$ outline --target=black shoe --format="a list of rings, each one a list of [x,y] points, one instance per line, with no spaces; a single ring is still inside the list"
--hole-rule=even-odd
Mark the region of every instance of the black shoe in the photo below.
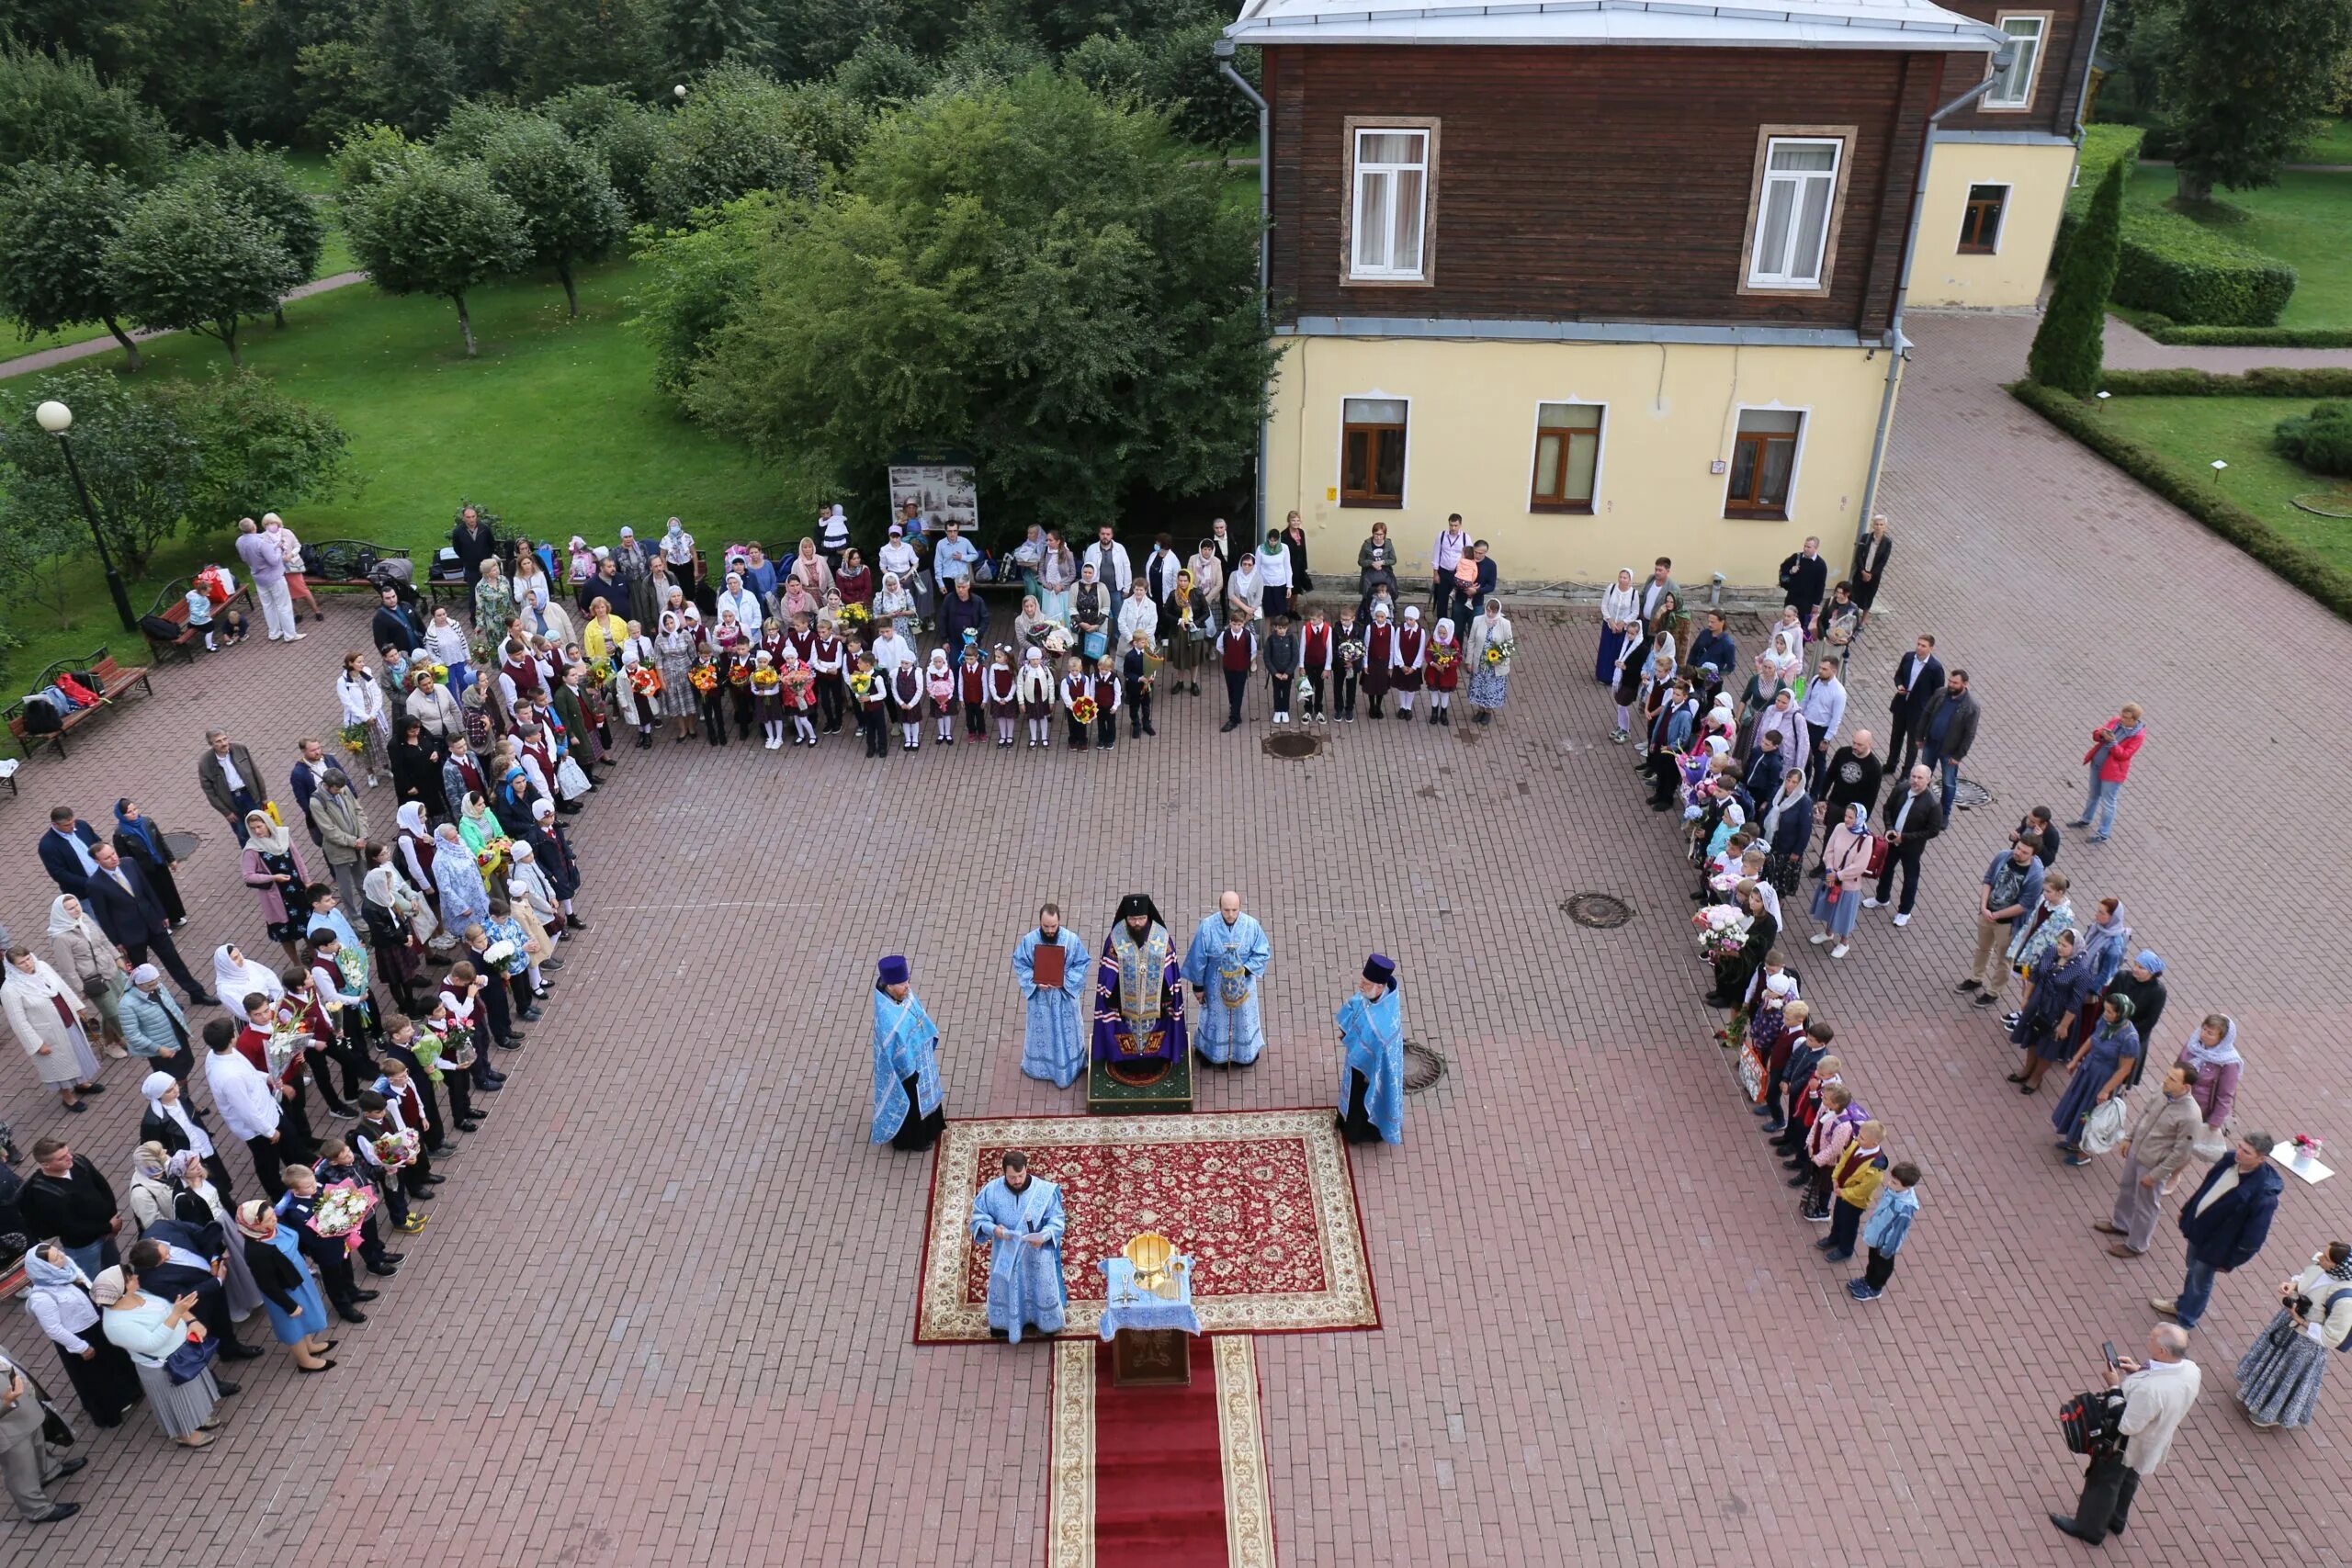
[[[404,1260],[404,1253],[387,1250],[379,1255],[379,1262],[388,1266],[395,1266]]]
[[[520,1049],[526,1042],[527,1036],[520,1032],[512,1032],[508,1037],[496,1043],[501,1048],[511,1050]]]
[[[398,1272],[398,1264],[394,1262],[387,1262],[380,1264],[370,1264],[367,1266],[367,1270],[369,1274],[379,1277],[390,1277]]]
[[[381,1292],[371,1288],[359,1290],[354,1292],[352,1300],[354,1303],[363,1303],[379,1299]]]
[[[241,1344],[224,1344],[218,1358],[222,1360],[238,1361],[258,1359],[266,1353],[261,1348]]]
[[[368,1315],[355,1306],[348,1308],[336,1308],[338,1314],[345,1322],[351,1324],[364,1324],[368,1321]]]
[[[2093,1544],[2100,1544],[2103,1540],[2102,1536],[2091,1534],[2079,1529],[2072,1517],[2052,1512],[2048,1515],[2051,1521],[2062,1533]]]
[[[1239,720],[1228,718],[1220,728],[1219,733],[1227,733],[1239,728]]]
[[[241,1392],[242,1385],[232,1381],[219,1378],[216,1373],[214,1381],[217,1393],[222,1397],[232,1396]]]
[[[221,1006],[220,999],[215,995],[205,992],[198,992],[190,998],[191,1004],[200,1006]]]
[[[517,1015],[523,1021],[531,1022],[539,1021],[543,1016],[543,1010],[535,1007],[526,1010]],[[514,1041],[515,1047],[520,1045],[520,1037],[509,1037]]]
[[[567,930],[571,931],[583,932],[589,931],[591,928],[585,920],[573,917],[567,917]],[[542,965],[543,969],[548,966]]]
[[[564,961],[558,959],[551,959],[542,963],[540,967],[543,974],[560,973],[565,966]]]
[[[86,1457],[78,1456],[62,1462],[56,1477],[52,1478],[61,1480],[79,1472],[89,1462]]]
[[[81,1510],[81,1505],[73,1503],[60,1503],[48,1512],[27,1522],[36,1524],[42,1524],[61,1522],[76,1516]]]
[[[407,1194],[408,1201],[412,1203],[421,1203],[432,1201],[439,1194],[428,1188],[421,1188]]]

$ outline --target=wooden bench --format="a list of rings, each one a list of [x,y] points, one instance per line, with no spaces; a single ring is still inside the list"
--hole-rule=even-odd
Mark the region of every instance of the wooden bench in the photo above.
[[[193,584],[193,579],[179,579],[166,585],[147,618],[163,620],[178,628],[176,637],[166,639],[141,623],[153,659],[160,664],[175,657],[190,663],[202,640],[189,625],[186,595]],[[242,584],[225,604],[215,608],[216,616],[232,607],[249,613],[251,599],[249,585]]]
[[[37,692],[55,682],[61,675],[86,671],[96,682],[102,703],[62,716],[61,730],[46,735],[30,735],[24,723],[25,700],[20,699],[5,709],[8,730],[28,760],[37,743],[54,750],[62,759],[66,753],[65,737],[83,724],[107,711],[113,701],[135,686],[153,696],[148,668],[119,666],[103,645],[88,656],[52,662],[32,682],[32,689]]]

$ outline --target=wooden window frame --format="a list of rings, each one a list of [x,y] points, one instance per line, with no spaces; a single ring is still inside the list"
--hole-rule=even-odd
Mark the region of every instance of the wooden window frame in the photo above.
[[[1782,299],[1826,299],[1832,291],[1842,223],[1859,131],[1858,125],[1816,125],[1767,124],[1758,127],[1751,175],[1750,195],[1743,243],[1738,254],[1738,282],[1736,291],[1739,296]],[[1752,282],[1770,146],[1775,140],[1836,140],[1841,143],[1826,231],[1821,275],[1816,286],[1796,288]]]
[[[2054,27],[2055,12],[2045,10],[2018,9],[1997,11],[1992,25],[2007,33],[2007,23],[2012,20],[2037,20],[2041,24],[2021,99],[2016,102],[1998,102],[1989,91],[1977,104],[1978,113],[1996,115],[2030,115],[2035,110],[2040,90],[2040,80]],[[1994,75],[1996,70],[1988,60],[1987,75]]]
[[[1805,440],[1810,431],[1812,410],[1775,404],[1740,406],[1736,409],[1731,446],[1725,465],[1726,481],[1722,513],[1727,521],[1787,521],[1792,517],[1801,476]],[[1792,443],[1786,495],[1778,507],[1736,500],[1730,488],[1737,471],[1739,448],[1752,441],[1758,448],[1755,472],[1763,471],[1763,458],[1771,442],[1783,439]],[[1794,414],[1799,420],[1798,430],[1790,436],[1775,432],[1742,433],[1738,428],[1739,418],[1748,412]]]
[[[1340,286],[1359,288],[1429,288],[1437,285],[1436,248],[1442,119],[1434,116],[1348,116],[1343,118],[1343,167],[1341,183]],[[1354,196],[1357,185],[1357,148],[1361,132],[1419,131],[1426,134],[1420,268],[1418,276],[1360,276],[1355,273]]]
[[[1545,514],[1594,515],[1601,488],[1609,406],[1602,401],[1570,396],[1541,399],[1536,405],[1534,434],[1531,449],[1529,513]],[[1541,446],[1548,429],[1541,423],[1543,409],[1549,406],[1569,406],[1597,409],[1600,417],[1590,435],[1596,447],[1591,498],[1581,502],[1547,499],[1535,491],[1535,477],[1540,468]],[[1569,445],[1581,431],[1560,427],[1558,433],[1570,438]],[[1558,473],[1564,477],[1569,468],[1565,449]]]
[[[1971,182],[1963,206],[1962,222],[1956,254],[1965,255],[1997,255],[2006,231],[2006,209],[2014,190],[2014,184],[2007,182]],[[1990,189],[2001,192],[1997,203],[1993,204],[1994,217],[1994,238],[1990,243],[1972,243],[1968,238],[1971,221],[1980,205],[1975,196],[1975,191]]]
[[[1340,505],[1343,508],[1393,511],[1403,511],[1409,483],[1411,399],[1375,392],[1351,394],[1341,398],[1338,462]],[[1348,486],[1348,450],[1350,436],[1360,431],[1374,438],[1375,443],[1392,437],[1401,448],[1398,457],[1399,486],[1394,497],[1369,491],[1351,491]],[[1349,421],[1346,402],[1358,400],[1402,402],[1405,406],[1405,421],[1399,423]],[[1368,453],[1367,478],[1376,475],[1379,466],[1376,444]]]

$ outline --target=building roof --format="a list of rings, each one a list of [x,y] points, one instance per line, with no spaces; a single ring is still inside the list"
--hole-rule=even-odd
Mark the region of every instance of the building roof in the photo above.
[[[1695,47],[1738,47],[1990,52],[2006,41],[1998,28],[1921,0],[1753,0],[1747,4],[1709,4],[1700,0],[1247,0],[1238,18],[1226,29],[1226,36],[1243,44],[1371,44]]]

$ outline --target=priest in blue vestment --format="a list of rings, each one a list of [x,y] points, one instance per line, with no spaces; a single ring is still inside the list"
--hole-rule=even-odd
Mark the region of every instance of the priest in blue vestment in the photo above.
[[[1065,1220],[1060,1189],[1029,1172],[1025,1156],[1016,1149],[1003,1156],[1002,1175],[984,1187],[975,1199],[969,1230],[972,1244],[992,1247],[986,1314],[991,1336],[1017,1344],[1030,1332],[1050,1337],[1063,1328],[1068,1292],[1060,1256]]]
[[[1193,987],[1202,1010],[1194,1042],[1203,1058],[1216,1066],[1248,1066],[1256,1060],[1264,1044],[1259,997],[1259,982],[1270,960],[1270,942],[1261,923],[1242,911],[1239,894],[1229,890],[1220,897],[1218,910],[1201,921],[1183,960],[1183,976]]]
[[[1188,1045],[1182,974],[1173,942],[1149,896],[1136,894],[1123,899],[1096,967],[1091,1047],[1093,1058],[1117,1067],[1154,1061],[1170,1063],[1182,1060]]]
[[[1067,1089],[1085,1068],[1088,1043],[1082,1005],[1090,985],[1089,955],[1079,935],[1061,925],[1057,906],[1048,903],[1040,909],[1038,926],[1022,938],[1012,959],[1012,968],[1025,1002],[1026,1017],[1021,1072]],[[1040,949],[1048,950],[1041,975]]]
[[[1346,1048],[1337,1121],[1347,1141],[1400,1143],[1404,1066],[1401,1009],[1394,964],[1377,953],[1366,961],[1357,991],[1337,1010],[1336,1019]]]
[[[906,1150],[930,1149],[944,1129],[943,1096],[937,1072],[937,1028],[911,989],[910,966],[903,956],[892,955],[879,961],[873,996],[873,1106],[869,1141]]]

